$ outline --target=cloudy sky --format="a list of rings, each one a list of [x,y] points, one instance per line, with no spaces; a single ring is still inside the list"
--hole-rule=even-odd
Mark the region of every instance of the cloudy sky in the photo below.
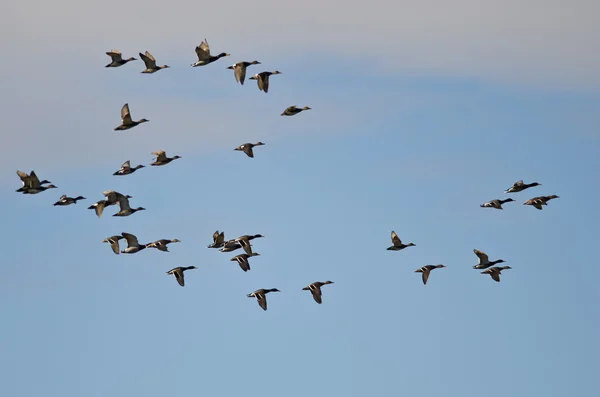
[[[278,394],[292,397],[314,392],[324,395],[499,396],[594,396],[596,391],[593,369],[599,353],[596,280],[600,274],[590,250],[596,242],[599,155],[600,97],[600,3],[593,1],[418,1],[191,2],[187,1],[9,2],[0,7],[0,47],[6,56],[0,64],[0,103],[2,238],[6,247],[0,255],[1,370],[0,394],[14,396],[126,396]],[[229,238],[258,233],[251,272],[243,273],[228,254],[205,248],[217,228]],[[114,255],[102,239],[123,232],[134,233],[143,243],[162,238],[179,238],[167,253],[149,249],[133,255]],[[148,209],[125,218],[112,218],[113,206],[99,219],[88,208],[108,188],[133,196],[130,204]],[[241,87],[226,67],[241,60],[262,62],[247,73],[278,70],[266,95],[250,79]],[[112,48],[129,58],[147,50],[170,68],[148,76],[140,59],[118,68],[105,68]],[[475,247],[511,266],[497,283],[473,269]],[[163,167],[146,167],[124,178],[111,175],[125,161],[148,165],[159,148],[183,158]],[[20,195],[16,169],[35,173],[59,187],[33,196]],[[192,68],[195,47],[206,37],[213,53],[232,54],[208,66]],[[133,118],[151,121],[128,131],[115,131],[123,103],[129,103]],[[264,312],[246,294],[260,288],[278,288],[283,292],[268,294],[269,310]],[[317,305],[302,287],[316,280],[336,282],[323,288],[323,305]],[[388,252],[391,229],[416,246],[400,252]],[[541,211],[521,204],[532,196],[560,195]],[[543,184],[512,196],[502,192],[519,179]],[[244,142],[265,142],[252,159],[232,149]],[[426,287],[414,269],[441,262],[448,268],[434,270]],[[165,271],[190,265],[184,289]],[[65,208],[51,206],[62,193],[87,199]],[[482,202],[511,196],[503,211],[478,207]],[[278,115],[292,104],[313,108],[292,118]]]

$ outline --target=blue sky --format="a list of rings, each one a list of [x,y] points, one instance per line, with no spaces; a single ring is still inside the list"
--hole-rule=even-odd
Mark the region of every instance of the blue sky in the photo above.
[[[20,51],[16,63],[0,65],[6,89],[0,93],[3,158],[0,178],[4,245],[0,270],[0,307],[4,325],[0,329],[0,394],[14,396],[228,396],[267,393],[296,397],[311,392],[335,396],[594,396],[596,359],[600,351],[597,309],[599,269],[591,252],[597,239],[593,229],[600,219],[594,200],[598,195],[600,85],[598,55],[585,51],[589,32],[598,25],[589,3],[579,1],[555,32],[545,19],[533,20],[535,4],[508,1],[500,19],[482,10],[470,14],[470,1],[460,0],[443,24],[432,25],[430,38],[423,36],[418,24],[397,26],[384,11],[361,18],[358,4],[343,20],[333,18],[335,1],[293,9],[265,2],[272,15],[240,39],[240,32],[225,33],[246,13],[257,12],[240,4],[216,7],[205,28],[190,25],[202,8],[182,2],[162,20],[159,10],[142,9],[129,20],[120,15],[114,23],[65,19],[74,15],[108,15],[110,7],[94,10],[62,0],[66,11],[43,21],[44,4],[27,19],[21,4],[9,4],[11,44]],[[236,255],[206,248],[215,230],[224,230],[227,238],[259,233],[266,237],[255,240],[250,272],[244,273],[230,258]],[[103,239],[122,232],[134,233],[143,242],[178,237],[168,253],[149,249],[133,255],[114,255]],[[116,219],[111,206],[100,220],[87,208],[108,188],[132,195],[131,204],[148,210]],[[104,69],[112,47],[134,55],[147,49],[172,68],[147,76],[140,60],[116,69]],[[247,73],[279,69],[266,96],[250,79],[241,87],[226,66],[243,59],[262,61]],[[124,160],[147,165],[158,148],[184,157],[164,167],[147,167],[125,177],[111,176]],[[32,196],[17,194],[16,170],[31,171],[60,187]],[[511,266],[497,283],[472,268],[477,262],[474,247]],[[194,47],[206,36],[214,52],[228,51],[233,55],[203,68],[191,68]],[[128,131],[115,132],[121,106],[128,101],[134,119],[148,118],[150,122]],[[416,5],[398,19],[435,21],[441,16],[424,5]],[[278,288],[283,292],[268,294],[269,310],[264,312],[246,294],[260,288]],[[323,288],[323,305],[317,305],[302,287],[316,280],[336,282]],[[416,246],[399,252],[388,252],[391,229]],[[350,40],[372,40],[362,59],[352,57],[352,46],[340,38],[347,33]],[[521,204],[532,196],[560,195],[541,211]],[[502,193],[518,179],[543,184],[512,196]],[[183,289],[165,272],[176,266],[191,266]],[[244,142],[265,141],[252,159],[232,149]],[[434,270],[425,287],[415,268],[442,262],[447,268]],[[51,206],[63,193],[88,199],[64,208]],[[479,208],[484,201],[513,197],[503,211]],[[291,104],[314,108],[293,117],[278,116]],[[36,54],[53,53],[45,69],[36,69]],[[143,17],[157,24],[143,35]],[[545,18],[552,21],[557,11],[549,5]],[[357,20],[373,30],[351,29]],[[549,40],[540,46],[535,38],[546,34]]]

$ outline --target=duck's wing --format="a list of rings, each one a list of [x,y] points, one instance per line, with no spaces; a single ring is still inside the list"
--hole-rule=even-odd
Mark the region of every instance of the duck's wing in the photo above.
[[[246,66],[243,64],[237,64],[234,68],[234,74],[237,81],[243,85],[245,79],[246,73]]]
[[[129,248],[130,247],[134,247],[139,246],[139,243],[137,238],[135,235],[128,233],[124,232],[121,234],[126,240]]]
[[[180,286],[184,287],[185,282],[184,279],[184,273],[182,269],[178,269],[173,272],[173,273],[176,279]]]
[[[542,205],[545,204],[543,201],[537,200],[532,203],[533,206],[539,210],[542,210]]]
[[[523,180],[520,180],[516,182],[513,185],[513,187],[520,187],[524,185],[524,184]]]
[[[130,207],[129,201],[126,197],[122,195],[118,195],[117,198],[120,209],[121,210],[128,210],[132,209]]]
[[[217,230],[217,234],[215,242],[217,244],[223,244],[224,242],[224,232],[222,232],[219,234]],[[213,240],[215,238],[214,234],[213,236]]]
[[[34,171],[32,170],[29,176],[29,187],[36,189],[41,187],[40,181]]]
[[[145,54],[139,53],[140,56],[144,62],[147,69],[155,69],[156,67],[156,61],[154,57],[147,51],[146,50]]]
[[[250,268],[249,262],[247,257],[240,255],[239,255],[235,257],[241,269],[245,272],[246,272],[251,269]]]
[[[156,156],[156,161],[158,162],[162,162],[166,160],[167,159],[165,151],[161,150],[160,150],[150,153]]]
[[[483,252],[476,249],[473,250],[473,251],[479,259],[479,264],[485,264],[489,262],[489,260],[488,255]]]
[[[257,82],[259,89],[265,92],[266,93],[268,92],[269,84],[269,77],[268,75],[258,74],[259,78],[258,76]]]
[[[106,52],[106,55],[110,56],[112,60],[112,62],[119,63],[123,61],[121,52],[117,50],[112,50],[108,52]]]
[[[120,254],[119,245],[119,239],[123,237],[120,236],[112,236],[108,238],[104,240],[104,241],[109,243],[114,253],[118,255]]]
[[[252,158],[254,157],[253,153],[253,149],[252,145],[248,144],[244,145],[243,146],[243,151],[248,157]]]
[[[316,285],[313,284],[312,288],[310,288],[310,290],[315,301],[319,304],[323,303],[322,302],[322,292],[320,287]]]
[[[498,271],[491,271],[489,273],[492,279],[497,282],[500,282],[500,272]]]
[[[28,181],[30,177],[29,174],[26,173],[22,171],[18,170],[16,172],[19,177],[21,180],[23,184],[24,187]]]
[[[252,256],[252,250],[251,245],[247,237],[243,236],[235,240],[236,241],[241,245],[244,250],[248,255]]]
[[[392,243],[394,246],[400,246],[402,245],[402,241],[401,240],[395,232],[396,231],[392,231],[391,233],[391,237]]]
[[[210,49],[206,39],[203,42],[195,48],[195,51],[197,55],[199,61],[203,61],[207,60],[211,57],[210,53]]]
[[[130,160],[128,160],[121,165],[121,169],[129,169],[131,168],[130,164]]]
[[[267,304],[266,295],[263,293],[255,293],[256,298],[259,305],[262,309],[266,311],[267,309]]]
[[[124,125],[128,125],[133,123],[130,113],[130,110],[127,102],[126,104],[124,104],[121,110],[121,114],[122,124]]]
[[[107,202],[105,201],[107,200],[102,200],[98,202],[97,202],[95,206],[94,207],[95,212],[98,218],[101,218],[102,214]]]
[[[428,268],[423,268],[422,275],[422,280],[424,285],[426,285],[427,282],[429,277],[430,273],[431,270]]]

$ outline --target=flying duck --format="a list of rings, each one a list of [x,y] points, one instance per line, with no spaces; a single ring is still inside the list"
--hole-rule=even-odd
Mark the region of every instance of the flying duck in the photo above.
[[[169,66],[167,65],[158,66],[157,67],[155,58],[147,51],[146,50],[145,54],[139,53],[139,55],[144,62],[146,67],[146,69],[140,73],[145,73],[150,74],[154,73],[160,70],[165,68],[169,68]]]
[[[476,269],[485,269],[496,264],[502,263],[506,262],[504,260],[500,259],[493,261],[489,261],[488,255],[483,252],[476,249],[473,250],[473,251],[479,259],[479,263],[472,268]]]
[[[297,114],[301,112],[306,110],[310,110],[311,108],[307,106],[302,107],[304,108],[299,108],[295,106],[297,105],[292,105],[284,110],[282,114],[281,112],[281,116],[292,116]]]
[[[309,290],[311,293],[314,299],[318,304],[322,304],[322,294],[321,287],[328,284],[333,284],[333,282],[332,281],[328,281],[322,282],[317,281],[301,289],[304,290]]]
[[[269,87],[269,78],[271,75],[282,74],[282,73],[276,70],[272,72],[266,71],[256,74],[248,79],[256,80],[259,90],[263,91],[267,94]]]
[[[131,174],[137,170],[141,168],[144,168],[145,166],[140,164],[134,167],[131,167],[130,162],[130,160],[128,160],[122,164],[119,170],[113,173],[113,175],[127,175]]]
[[[111,57],[111,63],[108,64],[104,67],[119,67],[131,61],[137,60],[135,59],[137,58],[131,57],[127,59],[123,59],[122,56],[121,52],[117,50],[112,50],[108,52],[105,54]]]
[[[543,210],[542,206],[547,204],[548,201],[554,199],[558,198],[560,197],[556,195],[553,195],[549,196],[543,196],[535,197],[524,202],[523,205],[530,205],[538,209],[539,210]]]
[[[176,243],[181,241],[177,239],[161,239],[148,244],[147,243],[147,248],[155,248],[164,252],[169,252],[167,245],[171,243]]]
[[[446,267],[446,266],[442,264],[437,264],[439,265],[426,265],[414,271],[422,273],[422,276],[423,284],[426,285],[430,273],[433,269]]]
[[[225,242],[224,237],[224,232],[219,233],[219,231],[218,230],[213,233],[213,243],[209,245],[208,244],[208,248],[219,248],[223,246]]]
[[[165,165],[176,159],[182,158],[180,156],[176,155],[171,158],[167,157],[165,151],[161,150],[160,150],[150,153],[156,156],[156,157],[155,161],[149,164],[152,166],[160,166]]]
[[[184,287],[185,283],[184,278],[184,271],[193,269],[197,269],[196,268],[195,266],[190,266],[186,267],[177,267],[172,269],[165,273],[174,275],[176,279],[180,286]]]
[[[388,247],[387,250],[389,250],[398,251],[411,246],[415,246],[415,244],[413,243],[403,244],[401,240],[395,232],[396,231],[392,231],[391,234],[392,246]]]
[[[190,65],[193,67],[204,66],[216,61],[221,58],[227,56],[231,54],[223,52],[216,56],[211,56],[210,51],[209,45],[205,38],[202,43],[195,48],[196,54],[199,60],[194,63]]]
[[[16,190],[16,192],[25,192],[31,188],[36,189],[45,184],[50,184],[51,182],[47,180],[43,180],[40,182],[37,176],[33,170],[30,175],[22,171],[17,170],[17,174],[20,178],[22,182],[22,187]]]
[[[136,253],[148,247],[147,246],[146,244],[139,244],[138,240],[136,236],[132,234],[123,232],[121,235],[124,237],[127,242],[127,248],[121,251],[121,253],[131,254]]]
[[[261,63],[255,60],[256,61],[249,62],[243,61],[227,67],[227,69],[230,69],[234,71],[234,76],[237,82],[239,82],[243,86],[246,74],[246,70],[248,66],[253,65],[259,64]]]
[[[534,182],[529,184],[525,184],[522,180],[518,180],[520,181],[515,182],[512,186],[505,191],[505,193],[513,193],[520,192],[531,187],[540,186],[542,185],[540,183]]]
[[[254,158],[253,149],[254,148],[252,147],[266,145],[262,142],[258,142],[253,144],[251,143],[245,143],[241,145],[234,149],[236,151],[243,151],[248,157],[253,158]]]
[[[254,256],[258,256],[261,254],[257,253],[253,253],[250,255],[243,253],[245,254],[240,254],[230,259],[230,261],[237,261],[239,265],[244,272],[247,272],[248,270],[252,270],[250,268],[249,260],[248,262],[249,257]]]
[[[118,203],[118,199],[122,196],[128,199],[133,197],[129,195],[123,195],[113,190],[107,190],[101,193],[107,198],[105,200],[101,200],[95,203],[88,207],[88,209],[94,209],[98,218],[101,218],[104,209],[109,206],[114,205]]]
[[[485,270],[480,274],[489,274],[494,281],[499,282],[500,282],[500,277],[502,270],[513,269],[509,266],[505,266],[501,267],[493,267]]]
[[[115,131],[120,130],[127,130],[145,122],[150,121],[144,118],[137,121],[133,121],[131,116],[129,107],[127,103],[122,106],[121,113],[122,124],[114,128]]]
[[[117,198],[120,209],[117,213],[113,214],[113,216],[123,217],[124,216],[128,216],[138,211],[141,211],[146,209],[142,207],[132,208],[131,209],[128,198],[122,195],[121,195]]]
[[[76,198],[72,198],[65,195],[62,195],[59,200],[52,205],[57,206],[66,206],[72,204],[76,204],[78,200],[83,200],[86,198],[82,196],[77,196]]]
[[[505,203],[515,201],[511,198],[509,198],[504,200],[498,199],[492,200],[490,201],[480,205],[480,207],[485,208],[493,208],[501,210],[503,210],[502,205]]]
[[[262,309],[266,311],[267,309],[267,305],[266,294],[270,292],[281,292],[277,289],[273,288],[274,289],[260,289],[253,292],[249,294],[247,294],[247,297],[254,297],[256,298],[259,305]]]
[[[102,242],[110,244],[111,248],[115,254],[119,255],[120,251],[119,242],[119,240],[123,239],[124,237],[120,235],[116,235],[105,239]]]

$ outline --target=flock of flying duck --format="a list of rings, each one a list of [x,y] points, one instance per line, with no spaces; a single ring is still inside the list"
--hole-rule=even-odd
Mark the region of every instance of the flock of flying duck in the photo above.
[[[250,241],[264,237],[260,234],[240,236],[234,239],[225,240],[224,232],[216,231],[213,235],[213,243],[207,247],[217,249],[221,252],[232,252],[241,248],[245,252],[234,256],[230,261],[236,261],[244,272],[250,271],[249,258],[261,255],[253,251]],[[108,243],[115,254],[133,254],[148,248],[153,248],[169,253],[168,244],[181,242],[177,239],[162,239],[142,245],[134,234],[124,232],[119,235],[108,237],[102,241]],[[101,193],[105,198],[87,207],[94,210],[98,218],[102,216],[104,208],[118,204],[120,210],[112,216],[129,216],[146,208],[141,207],[131,208],[129,200],[134,197],[111,190],[107,190]],[[49,189],[57,187],[47,180],[40,180],[33,170],[30,174],[17,170],[23,186],[15,191],[25,194],[37,194]],[[506,261],[501,259],[490,261],[488,255],[479,250],[473,249],[480,262],[472,268],[482,270],[481,274],[488,274],[495,282],[500,282],[501,271],[512,268],[508,266],[493,266]],[[215,56],[211,55],[206,38],[195,50],[198,60],[191,67],[205,66],[231,54],[223,52]],[[143,118],[134,122],[131,115],[127,102],[121,109],[121,123],[114,131],[127,130],[150,120]],[[243,85],[245,80],[247,67],[261,63],[255,60],[251,62],[242,61],[226,68],[233,70],[236,81]],[[140,73],[153,73],[169,67],[168,65],[157,66],[155,58],[148,51],[138,54],[147,67]],[[249,79],[256,80],[259,89],[267,94],[269,87],[269,76],[282,73],[276,70],[272,72],[266,71],[254,75]],[[310,291],[317,304],[322,304],[322,286],[334,283],[330,280],[322,282],[316,281],[301,289]],[[259,289],[246,295],[257,299],[258,304],[263,310],[267,310],[266,294],[280,291],[274,287],[270,289]],[[137,59],[132,57],[124,59],[119,51],[113,50],[105,54],[111,57],[111,62],[105,67],[119,67]],[[555,195],[533,197],[522,204],[530,205],[541,211],[550,200],[560,198]],[[184,272],[196,268],[195,266],[174,267],[165,274],[174,276],[180,286],[185,286]],[[149,166],[163,166],[182,156],[167,157],[163,149],[151,153],[157,157]],[[386,250],[397,251],[416,245],[412,243],[404,244],[393,230],[391,234],[392,245]],[[113,175],[122,176],[131,174],[145,166],[140,164],[133,168],[128,159]],[[541,184],[535,182],[526,184],[521,180],[514,183],[505,193],[516,193]],[[442,264],[424,266],[414,271],[422,274],[423,284],[427,284],[431,270],[447,267]],[[63,194],[53,206],[68,206],[86,198],[82,196],[72,197]],[[254,157],[253,148],[264,145],[263,142],[242,144],[233,150],[244,152],[250,158]],[[495,199],[480,205],[480,207],[503,210],[502,205],[516,200],[508,199]],[[311,108],[307,106],[299,108],[294,105],[285,109],[280,116],[292,116]],[[121,251],[118,243],[124,238],[128,246]]]

